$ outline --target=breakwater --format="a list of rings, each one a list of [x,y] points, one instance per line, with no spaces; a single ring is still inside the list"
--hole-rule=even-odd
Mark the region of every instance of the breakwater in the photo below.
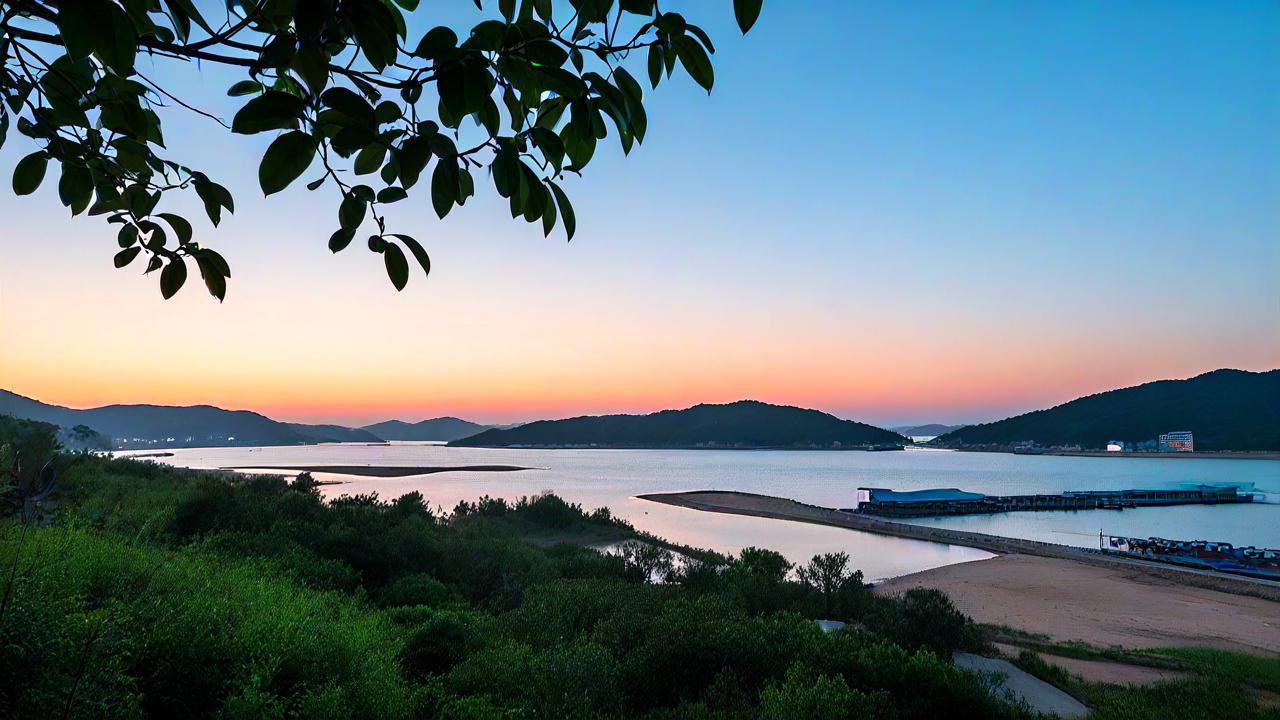
[[[1051,543],[911,524],[803,503],[785,498],[731,491],[694,491],[690,492],[644,494],[635,496],[640,499],[698,510],[819,524],[889,536],[975,548],[998,554],[1018,554],[1062,559],[1110,567],[1121,566],[1185,585],[1280,601],[1280,582],[1229,576],[1207,570],[1186,569],[1154,560],[1141,560],[1095,550]]]

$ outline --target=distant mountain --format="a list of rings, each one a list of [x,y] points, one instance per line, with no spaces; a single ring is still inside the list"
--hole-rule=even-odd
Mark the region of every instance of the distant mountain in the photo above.
[[[1133,443],[1153,440],[1161,433],[1179,430],[1193,431],[1196,450],[1280,451],[1280,370],[1256,373],[1225,368],[1185,380],[1164,380],[1092,395],[1060,405],[995,422],[964,427],[934,439],[933,444],[948,447],[1006,446],[1029,441],[1044,447],[1077,445],[1084,449],[1102,449],[1110,439]]]
[[[311,442],[356,442],[379,443],[384,441],[384,439],[367,430],[336,425],[312,425],[296,423],[281,423],[306,438]]]
[[[363,432],[346,428],[334,428],[341,433],[326,431],[327,426],[312,426],[281,423],[251,411],[231,411],[209,406],[113,405],[81,410],[43,403],[5,390],[0,390],[0,414],[47,422],[69,429],[81,425],[112,438],[116,446],[125,448],[235,445],[284,445],[356,439],[366,441],[378,441],[376,437]]]
[[[918,437],[939,436],[959,429],[965,427],[964,425],[946,425],[934,423],[929,424],[910,426],[895,426],[888,429],[908,437]]]
[[[410,423],[399,420],[390,420],[362,427],[362,430],[372,433],[385,440],[406,441],[449,441],[467,437],[479,433],[492,427],[471,422],[454,417],[442,417]]]
[[[746,400],[727,404],[704,404],[681,410],[668,410],[646,415],[588,416],[562,420],[533,422],[510,429],[493,429],[449,443],[454,446],[489,447],[523,446],[546,447],[669,448],[846,448],[880,444],[897,444],[906,441],[901,435],[865,424],[841,419],[819,411]]]

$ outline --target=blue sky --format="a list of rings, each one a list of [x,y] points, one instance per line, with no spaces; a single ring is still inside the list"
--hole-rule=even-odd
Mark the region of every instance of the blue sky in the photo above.
[[[675,3],[717,40],[715,91],[709,97],[684,76],[650,95],[648,141],[627,159],[609,142],[582,178],[566,183],[579,212],[579,236],[570,244],[509,217],[484,181],[476,200],[440,223],[425,198],[395,206],[391,222],[425,242],[436,269],[396,295],[381,272],[380,259],[356,246],[335,258],[324,248],[337,210],[332,197],[296,188],[264,202],[256,186],[256,162],[268,139],[228,136],[206,121],[168,115],[170,148],[236,190],[238,211],[220,230],[196,229],[231,260],[235,273],[225,305],[191,291],[163,304],[153,282],[111,269],[112,234],[94,219],[67,219],[50,182],[35,198],[0,197],[9,230],[0,235],[0,318],[6,338],[0,385],[65,404],[151,400],[253,407],[291,418],[346,421],[450,412],[500,421],[752,398],[812,406],[873,422],[982,420],[1069,400],[1079,394],[1227,366],[1258,370],[1280,365],[1280,5],[1274,2],[768,2],[756,29],[743,39],[733,26],[729,1]],[[208,69],[158,72],[226,118],[239,104],[220,92],[236,77]],[[27,149],[15,135],[0,154],[4,174]],[[55,337],[68,352],[53,362],[36,350]],[[68,318],[103,329],[55,334]],[[450,19],[473,18],[457,0]]]

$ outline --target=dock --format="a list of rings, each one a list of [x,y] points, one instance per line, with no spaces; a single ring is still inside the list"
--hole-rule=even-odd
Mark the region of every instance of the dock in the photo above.
[[[859,488],[859,504],[851,512],[882,517],[909,518],[950,516],[1028,511],[1095,510],[1102,509],[1118,510],[1156,506],[1235,504],[1254,502],[1253,493],[1242,493],[1236,486],[1199,485],[1194,487],[1174,489],[1142,489],[1087,491],[1069,491],[1057,494],[1012,495],[988,495],[962,491],[954,488],[916,491],[897,491],[881,488]]]

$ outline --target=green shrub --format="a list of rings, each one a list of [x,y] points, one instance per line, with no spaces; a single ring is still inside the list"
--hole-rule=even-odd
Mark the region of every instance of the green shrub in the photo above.
[[[878,598],[863,622],[867,628],[906,648],[926,648],[946,656],[956,649],[977,649],[983,642],[971,621],[957,609],[945,593],[931,588],[911,588],[899,598]]]
[[[9,609],[0,621],[5,640],[0,646],[0,666],[25,669],[26,676],[0,690],[8,717],[43,717],[75,688],[73,717],[102,717],[106,709],[128,716],[138,709],[154,717],[203,717],[223,710],[231,717],[297,711],[316,688],[326,687],[358,716],[408,716],[411,692],[401,679],[396,655],[400,642],[387,620],[362,610],[351,597],[306,589],[278,578],[254,563],[230,562],[197,552],[170,555],[79,530],[52,528],[33,529],[23,541],[14,527],[0,531],[0,565],[7,566],[20,541],[29,543],[38,553],[20,574]]]
[[[782,683],[769,683],[760,696],[761,720],[794,720],[800,718],[821,718],[833,720],[867,720],[892,716],[892,708],[884,694],[869,695],[849,687],[843,677],[823,675],[812,677],[799,665],[793,665]]]
[[[430,675],[440,675],[446,673],[464,659],[469,636],[469,629],[461,619],[451,614],[439,614],[430,618],[413,632],[398,656],[407,676],[421,681]]]
[[[399,577],[390,583],[382,593],[381,604],[386,607],[420,605],[439,606],[447,600],[449,593],[448,588],[438,580],[423,572]]]

